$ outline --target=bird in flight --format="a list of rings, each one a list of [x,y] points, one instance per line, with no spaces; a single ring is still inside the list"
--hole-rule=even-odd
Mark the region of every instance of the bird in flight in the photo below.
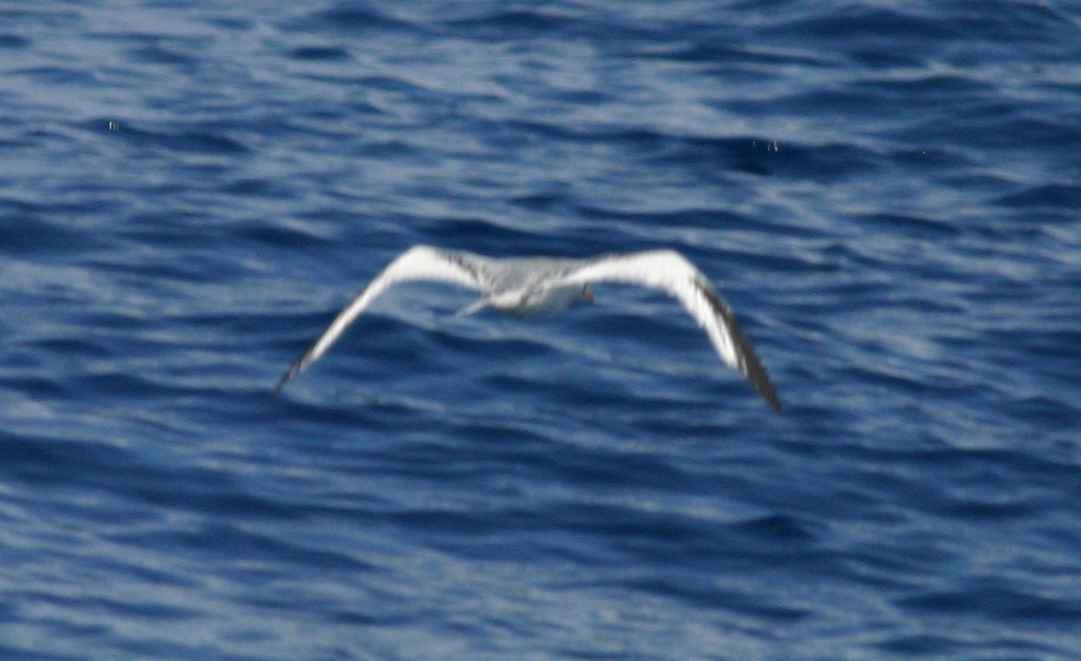
[[[759,358],[739,327],[731,310],[700,271],[680,253],[667,249],[575,259],[538,257],[522,258],[493,258],[467,252],[418,245],[409,249],[394,260],[342,310],[311,346],[294,361],[275,386],[275,393],[327,352],[349,325],[387,289],[396,283],[410,281],[436,281],[453,283],[481,293],[482,297],[459,314],[470,314],[487,307],[508,313],[526,315],[560,310],[578,302],[593,302],[592,285],[596,283],[624,283],[660,290],[679,300],[687,311],[705,331],[722,362],[742,374],[775,412],[781,413],[781,404],[776,390]]]

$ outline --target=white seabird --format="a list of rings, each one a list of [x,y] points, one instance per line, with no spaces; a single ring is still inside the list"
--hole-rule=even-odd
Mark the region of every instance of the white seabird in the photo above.
[[[741,372],[776,412],[781,413],[781,403],[764,367],[740,329],[731,310],[700,271],[678,252],[667,250],[605,255],[587,259],[527,258],[492,258],[467,252],[417,245],[396,258],[348,305],[343,309],[314,343],[295,360],[276,385],[275,393],[324,354],[354,320],[391,285],[405,281],[434,281],[449,282],[482,292],[483,297],[461,312],[468,315],[487,306],[513,314],[529,314],[559,310],[578,302],[594,300],[590,284],[607,282],[633,284],[661,290],[678,299],[707,334],[723,363]]]

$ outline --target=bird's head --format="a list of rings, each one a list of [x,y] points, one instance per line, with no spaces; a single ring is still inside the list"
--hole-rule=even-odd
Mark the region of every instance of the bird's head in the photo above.
[[[580,301],[588,303],[595,303],[595,298],[593,292],[589,284],[583,286],[579,296]]]

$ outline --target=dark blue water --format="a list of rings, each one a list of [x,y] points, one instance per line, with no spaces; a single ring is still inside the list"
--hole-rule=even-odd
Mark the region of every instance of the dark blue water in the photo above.
[[[1081,10],[1061,2],[506,2],[145,2],[31,2],[0,5],[0,334],[0,657],[13,659],[856,658],[1081,659]],[[499,255],[582,255],[670,247],[693,259],[731,303],[779,388],[786,412],[777,417],[735,372],[721,368],[705,336],[663,295],[600,287],[600,304],[541,319],[452,315],[472,297],[453,288],[419,285],[397,289],[279,399],[269,395],[278,376],[349,298],[401,250],[420,242]]]

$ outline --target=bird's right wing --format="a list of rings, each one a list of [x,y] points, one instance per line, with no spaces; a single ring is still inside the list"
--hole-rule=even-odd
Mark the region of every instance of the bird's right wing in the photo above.
[[[336,317],[322,334],[303,354],[296,359],[274,387],[275,394],[290,380],[299,374],[323,355],[353,321],[379,296],[391,285],[404,281],[437,281],[453,283],[475,290],[486,291],[490,288],[490,280],[484,266],[484,258],[464,252],[443,250],[423,245],[418,245],[411,248],[393,261],[347,306]]]
[[[718,355],[725,364],[740,371],[776,412],[781,412],[781,403],[764,367],[750,343],[744,336],[730,308],[718,295],[706,277],[695,266],[679,253],[668,249],[635,253],[610,255],[591,260],[562,278],[564,285],[604,282],[617,282],[637,285],[661,290],[678,299],[686,310],[707,333]]]

